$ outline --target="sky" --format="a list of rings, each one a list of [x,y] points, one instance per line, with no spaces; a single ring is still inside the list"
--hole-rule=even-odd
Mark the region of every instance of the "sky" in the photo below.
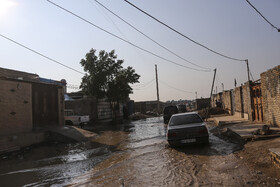
[[[217,73],[214,90],[220,92],[224,89],[228,90],[234,88],[234,78],[238,86],[248,81],[246,62],[228,59],[213,53],[183,37],[147,16],[127,3],[123,0],[97,0],[103,5],[136,28],[174,53],[193,63],[193,65],[181,59],[159,46],[136,31],[102,7],[93,0],[52,0],[53,2],[87,20],[93,24],[145,50],[144,51],[131,45],[64,11],[45,0],[0,0],[0,34],[13,40],[50,58],[83,73],[83,69],[80,64],[86,53],[92,48],[98,51],[103,50],[108,51],[115,50],[118,58],[124,60],[123,67],[132,66],[140,76],[139,83],[132,85],[133,91],[129,98],[136,101],[148,101],[157,100],[155,74],[155,65],[157,65],[159,84],[159,97],[161,101],[185,99],[205,98],[210,96],[213,77],[215,68],[217,68]],[[260,74],[280,64],[280,33],[269,25],[245,0],[178,0],[174,1],[162,0],[130,0],[130,2],[191,39],[213,50],[228,56],[239,59],[248,59],[251,73],[255,81],[260,78]],[[66,79],[68,86],[68,92],[78,91],[83,74],[77,72],[60,65],[22,47],[0,36],[0,67],[37,74],[41,77],[56,80]],[[280,0],[249,0],[271,23],[280,28]],[[199,66],[211,69],[207,72],[203,71]]]

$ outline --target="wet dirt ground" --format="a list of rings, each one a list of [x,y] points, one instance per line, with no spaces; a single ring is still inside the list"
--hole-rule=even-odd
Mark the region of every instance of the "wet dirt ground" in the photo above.
[[[115,186],[205,186],[278,186],[280,182],[277,178],[272,178],[257,170],[249,163],[245,159],[247,152],[237,151],[243,148],[238,145],[226,142],[210,133],[210,146],[205,146],[199,145],[176,148],[170,148],[165,139],[166,127],[163,123],[163,119],[159,117],[116,125],[101,124],[85,127],[98,134],[92,142],[71,144],[66,144],[48,145],[37,147],[27,150],[24,153],[0,159],[0,186]],[[213,127],[209,124],[208,128],[210,132]]]

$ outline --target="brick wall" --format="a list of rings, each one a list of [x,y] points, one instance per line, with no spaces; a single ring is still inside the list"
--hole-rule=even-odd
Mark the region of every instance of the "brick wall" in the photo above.
[[[0,102],[0,135],[6,135],[15,133],[28,132],[32,132],[32,88],[31,84],[19,81],[13,81],[0,79],[0,97],[1,95]]]
[[[234,98],[235,96],[234,100],[235,98],[235,104],[234,102],[235,106],[235,112],[239,112],[239,114],[242,110],[241,99],[241,90],[242,88],[240,87],[238,87],[234,89]]]
[[[266,123],[269,123],[275,125],[280,126],[280,65],[276,67],[265,72],[261,74],[261,86],[262,90],[263,102],[264,119]]]

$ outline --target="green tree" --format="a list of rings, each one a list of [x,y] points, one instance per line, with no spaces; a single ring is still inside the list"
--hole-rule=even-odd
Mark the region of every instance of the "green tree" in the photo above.
[[[139,76],[131,66],[124,68],[122,65],[124,61],[117,59],[117,55],[116,55],[114,50],[108,53],[101,49],[97,57],[95,49],[91,49],[86,55],[84,60],[83,58],[80,63],[83,67],[86,73],[82,80],[80,88],[82,88],[83,92],[87,95],[95,96],[100,99],[103,98],[107,98],[111,102],[125,102],[128,98],[129,94],[133,93],[132,89],[129,85],[139,82],[140,74]]]

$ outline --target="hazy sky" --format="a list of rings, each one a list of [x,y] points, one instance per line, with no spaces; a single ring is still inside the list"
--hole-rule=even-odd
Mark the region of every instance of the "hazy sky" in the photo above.
[[[124,67],[131,66],[141,75],[140,83],[133,86],[135,92],[129,96],[136,101],[156,100],[155,69],[155,63],[158,67],[160,101],[183,99],[194,99],[196,91],[198,97],[209,97],[213,75],[213,71],[209,72],[196,71],[178,66],[142,51],[102,31],[64,11],[56,7],[45,0],[0,0],[0,34],[10,38],[49,57],[77,70],[83,72],[80,61],[91,48],[110,51],[114,48],[119,59],[125,59]],[[194,40],[216,51],[231,57],[242,59],[249,59],[249,63],[254,80],[259,79],[261,73],[280,64],[280,34],[261,18],[259,14],[243,0],[129,0],[134,4],[175,29]],[[222,82],[226,90],[234,87],[234,77],[239,85],[247,81],[246,62],[233,61],[214,54],[182,37],[143,14],[122,0],[98,0],[102,4],[150,37],[182,57],[200,66],[207,67],[211,69],[217,68],[217,78],[215,89],[222,90]],[[54,0],[52,1],[110,32],[136,45],[162,57],[182,65],[200,69],[188,63],[166,51],[134,30],[104,9],[93,0]],[[82,75],[52,62],[19,46],[0,36],[0,67],[33,73],[36,73],[42,77],[57,80],[66,79],[69,85],[79,86]],[[280,28],[280,0],[249,0],[271,23]],[[78,91],[75,89],[68,89],[69,92]]]

